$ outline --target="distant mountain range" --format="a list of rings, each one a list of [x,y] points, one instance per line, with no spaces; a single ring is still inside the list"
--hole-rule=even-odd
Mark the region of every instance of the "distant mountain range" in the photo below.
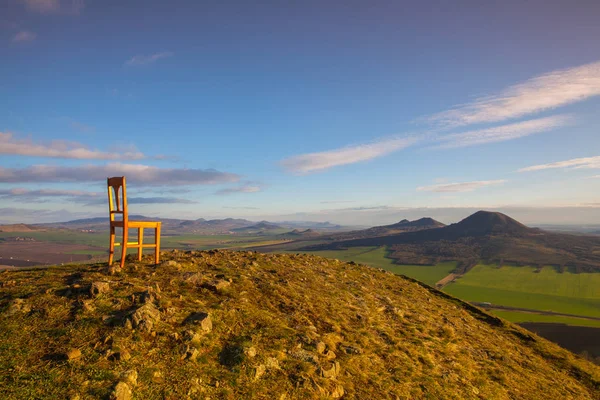
[[[336,235],[329,235],[335,240],[325,243],[306,247],[301,250],[320,250],[343,249],[362,246],[386,246],[389,251],[389,257],[403,264],[432,264],[447,260],[459,260],[463,268],[467,268],[480,260],[499,263],[512,263],[537,266],[554,265],[561,269],[572,269],[578,271],[600,271],[600,237],[549,232],[534,228],[530,228],[503,214],[495,212],[480,211],[452,225],[384,235],[379,234],[387,227],[372,228],[361,232],[363,237],[345,240],[336,240]],[[368,237],[369,232],[374,234]]]
[[[339,225],[323,222],[289,221],[278,223],[263,221],[257,222],[244,219],[229,218],[208,220],[203,218],[192,220],[147,217],[142,215],[129,215],[130,220],[158,220],[162,222],[162,229],[164,234],[182,234],[186,233],[207,234],[253,234],[268,233],[276,230],[311,229],[326,232],[334,232],[348,229]],[[96,231],[108,231],[108,217],[99,217],[95,218],[81,219],[63,222],[27,225],[29,230],[52,229],[62,229]],[[25,224],[16,224],[21,227]],[[3,227],[10,227],[10,224]],[[0,226],[1,231],[3,226]]]
[[[334,241],[345,240],[360,239],[385,236],[406,232],[410,232],[443,227],[446,225],[431,218],[426,217],[413,221],[411,221],[404,219],[397,223],[389,225],[372,227],[367,229],[333,234],[323,237],[324,240],[336,240]]]

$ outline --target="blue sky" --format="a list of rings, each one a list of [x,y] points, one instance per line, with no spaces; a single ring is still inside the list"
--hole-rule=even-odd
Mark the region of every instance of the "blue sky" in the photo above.
[[[513,2],[421,2],[417,4],[383,1],[232,2],[37,0],[8,0],[0,19],[0,222],[39,222],[105,215],[105,177],[126,174],[133,212],[164,217],[197,218],[304,219],[368,225],[427,215],[451,222],[478,208],[503,210],[530,223],[600,223],[600,41],[600,3],[549,1]]]

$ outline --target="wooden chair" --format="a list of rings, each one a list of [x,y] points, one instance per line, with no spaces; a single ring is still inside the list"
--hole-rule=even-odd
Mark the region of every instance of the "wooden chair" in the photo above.
[[[155,263],[159,264],[161,222],[149,221],[131,221],[128,217],[128,210],[126,190],[126,180],[124,176],[108,178],[107,182],[110,218],[110,226],[109,265],[113,264],[114,252],[115,246],[122,246],[122,252],[120,264],[121,268],[124,267],[127,249],[130,248],[138,248],[137,258],[141,261],[143,248],[155,248]],[[144,239],[143,230],[146,228],[155,230],[155,243],[145,244],[143,240]],[[136,227],[138,231],[138,238],[137,242],[128,242],[129,237],[128,230]],[[123,238],[121,243],[115,243],[115,232],[116,228],[123,228]],[[122,215],[122,219],[118,220],[115,218],[118,214]]]

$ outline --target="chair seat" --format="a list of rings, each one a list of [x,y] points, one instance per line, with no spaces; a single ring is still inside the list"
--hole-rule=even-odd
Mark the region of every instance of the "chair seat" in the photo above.
[[[128,227],[131,228],[156,228],[160,226],[161,222],[155,221],[135,221],[129,220],[128,223]],[[111,221],[111,226],[117,227],[121,227],[121,229],[124,225],[124,221]]]
[[[128,226],[133,228],[142,227],[154,228],[160,226],[162,222],[156,221],[135,221],[129,220],[128,222]]]

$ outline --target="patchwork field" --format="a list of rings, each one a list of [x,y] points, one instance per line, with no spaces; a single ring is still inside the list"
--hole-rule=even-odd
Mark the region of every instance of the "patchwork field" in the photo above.
[[[517,307],[595,317],[600,317],[600,274],[588,273],[575,274],[568,272],[560,273],[551,267],[544,267],[541,272],[536,273],[534,268],[506,266],[500,268],[489,265],[477,265],[469,272],[443,289],[447,292],[462,299],[470,301],[483,302],[513,307]]]

